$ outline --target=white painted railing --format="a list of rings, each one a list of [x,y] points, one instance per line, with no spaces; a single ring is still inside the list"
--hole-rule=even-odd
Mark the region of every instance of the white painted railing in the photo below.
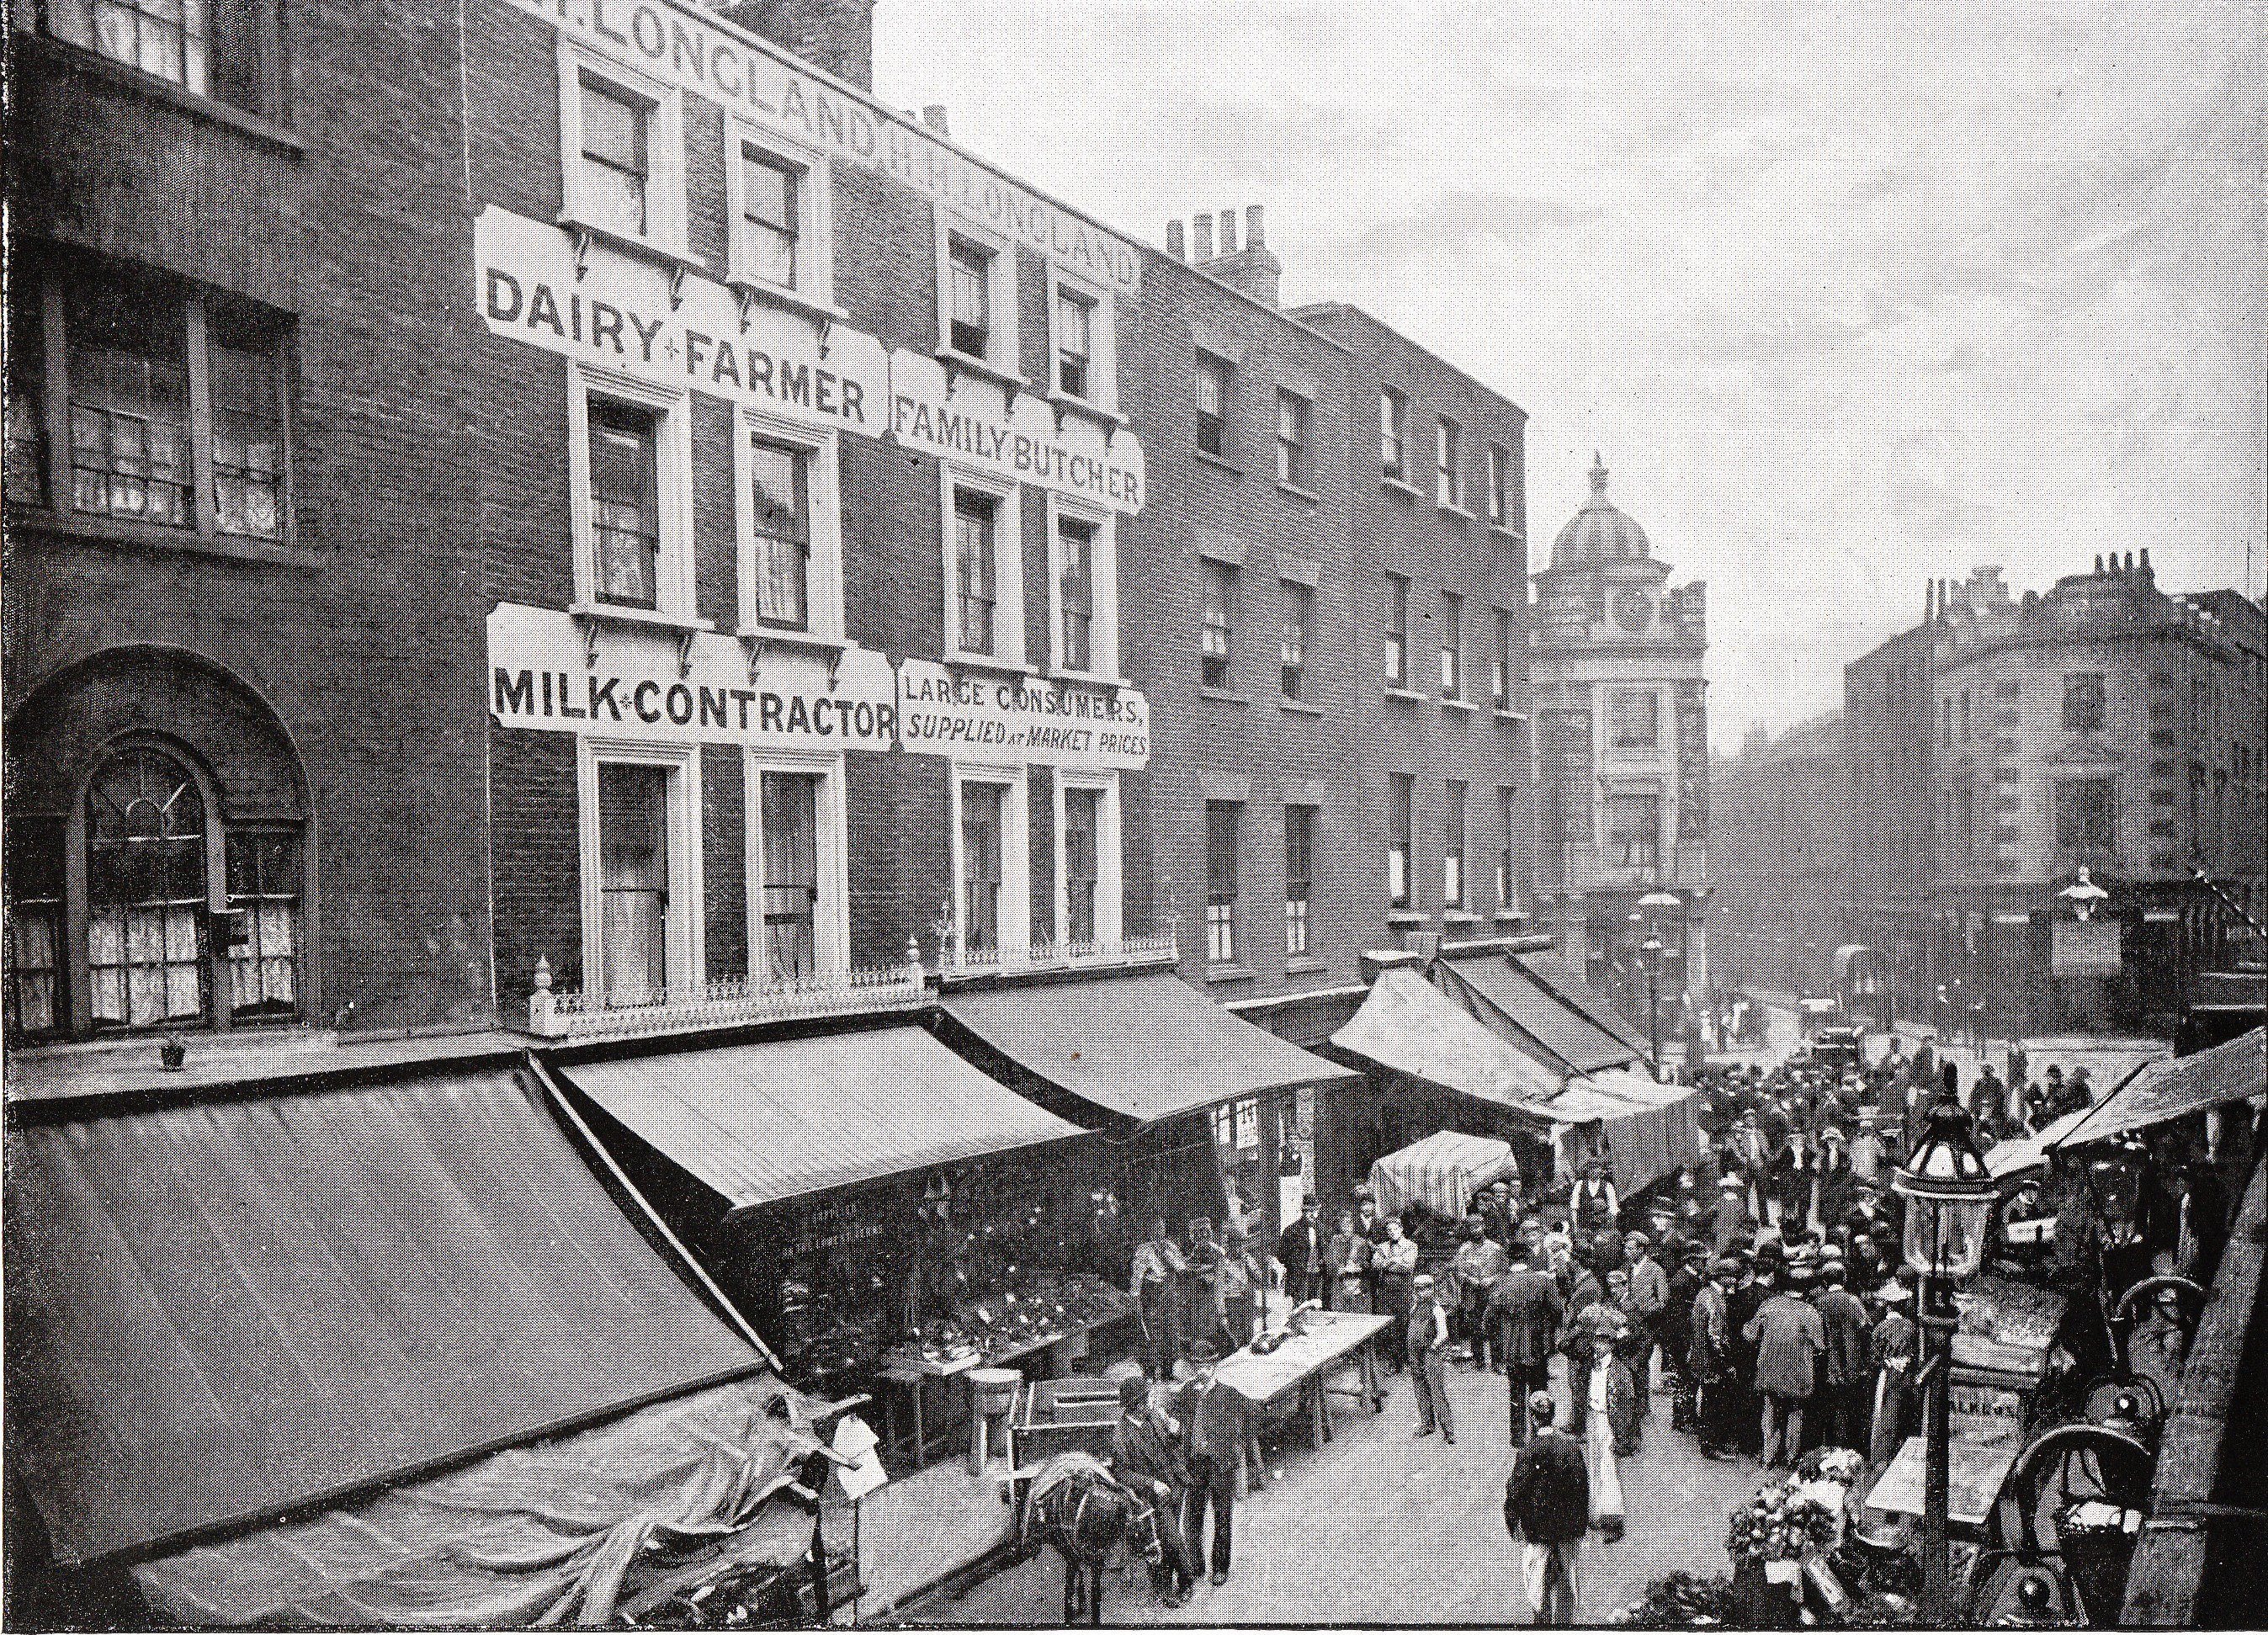
[[[742,977],[715,980],[689,991],[658,991],[637,998],[554,991],[547,959],[539,962],[530,1004],[529,1032],[546,1039],[578,1040],[637,1036],[762,1022],[918,1007],[929,998],[924,973],[917,960],[887,968],[814,973],[790,977]]]
[[[948,948],[942,976],[1006,975],[1054,969],[1101,968],[1152,963],[1179,963],[1177,933],[1170,930],[1124,938],[1116,941],[1064,941],[1005,948],[974,947],[956,952]]]

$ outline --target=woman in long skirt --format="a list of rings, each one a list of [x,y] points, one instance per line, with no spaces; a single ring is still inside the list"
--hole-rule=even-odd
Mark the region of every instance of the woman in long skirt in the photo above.
[[[1626,1366],[1616,1358],[1611,1339],[1602,1336],[1595,1341],[1595,1352],[1587,1383],[1586,1454],[1590,1472],[1590,1523],[1609,1543],[1620,1539],[1625,1525],[1624,1503],[1617,1470],[1614,1423],[1619,1375],[1619,1405],[1625,1418],[1632,1414],[1634,1391]]]

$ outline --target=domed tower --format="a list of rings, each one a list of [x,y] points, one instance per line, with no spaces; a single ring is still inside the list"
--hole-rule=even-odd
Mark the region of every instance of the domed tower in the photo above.
[[[1641,1028],[1646,1025],[1650,965],[1661,1008],[1659,1034],[1665,1042],[1679,1037],[1683,996],[1699,1005],[1706,991],[1708,775],[1705,683],[1705,590],[1700,582],[1670,587],[1670,567],[1654,558],[1646,530],[1608,497],[1609,471],[1595,453],[1588,498],[1555,538],[1549,566],[1535,573],[1533,674],[1537,777],[1539,909],[1594,984],[1620,998]],[[1662,946],[1657,954],[1644,947],[1650,936]]]

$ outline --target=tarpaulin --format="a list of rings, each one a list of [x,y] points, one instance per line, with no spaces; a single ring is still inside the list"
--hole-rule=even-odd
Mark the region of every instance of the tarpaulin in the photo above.
[[[1439,1216],[1461,1221],[1474,1192],[1513,1167],[1513,1150],[1505,1141],[1443,1131],[1373,1161],[1368,1178],[1382,1217],[1398,1214],[1409,1203],[1416,1202]]]
[[[2059,1138],[2054,1145],[2067,1146],[2102,1140],[2162,1123],[2197,1111],[2268,1093],[2268,1029],[2258,1029],[2192,1056],[2156,1061],[2145,1066]]]
[[[998,1056],[1090,1107],[1142,1123],[1268,1091],[1352,1081],[1358,1076],[1234,1016],[1174,976],[1160,974],[950,993],[943,1001],[946,1015]]]
[[[1588,981],[1577,963],[1553,949],[1512,954],[1513,962],[1596,1026],[1628,1047],[1633,1055],[1643,1056],[1650,1047],[1643,1031],[1630,1020],[1612,999]]]
[[[1551,1120],[1544,1104],[1561,1089],[1565,1077],[1488,1029],[1412,969],[1393,967],[1381,972],[1358,1013],[1331,1037],[1335,1046],[1390,1069],[1544,1123]]]
[[[280,1513],[731,1378],[761,1366],[759,1354],[702,1304],[633,1226],[515,1070],[490,1064],[348,1087],[98,1118],[22,1121],[8,1134],[8,1431],[13,1468],[66,1564]]]
[[[1462,991],[1459,996],[1486,1023],[1531,1051],[1542,1050],[1543,1059],[1575,1072],[1587,1072],[1629,1063],[1639,1054],[1593,1022],[1500,953],[1440,961],[1435,968]]]
[[[660,1578],[749,1559],[792,1560],[808,1543],[810,1514],[793,1502],[773,1503],[821,1445],[809,1432],[808,1403],[767,1374],[700,1391],[556,1440],[500,1452],[444,1476],[406,1484],[312,1516],[137,1565],[135,1576],[160,1622],[239,1627],[482,1626],[612,1623],[623,1603]],[[777,1399],[794,1405],[795,1426],[768,1411]]]
[[[1086,1131],[1035,1106],[982,1072],[918,1027],[901,1026],[561,1065],[556,1071],[636,1135],[737,1211],[853,1183],[1082,1136]]]

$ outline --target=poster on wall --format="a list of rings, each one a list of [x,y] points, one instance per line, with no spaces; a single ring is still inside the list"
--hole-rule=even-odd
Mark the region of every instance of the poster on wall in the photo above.
[[[2122,968],[2122,924],[2117,920],[2058,920],[2052,922],[2051,950],[2052,972],[2058,978],[2116,976]]]

